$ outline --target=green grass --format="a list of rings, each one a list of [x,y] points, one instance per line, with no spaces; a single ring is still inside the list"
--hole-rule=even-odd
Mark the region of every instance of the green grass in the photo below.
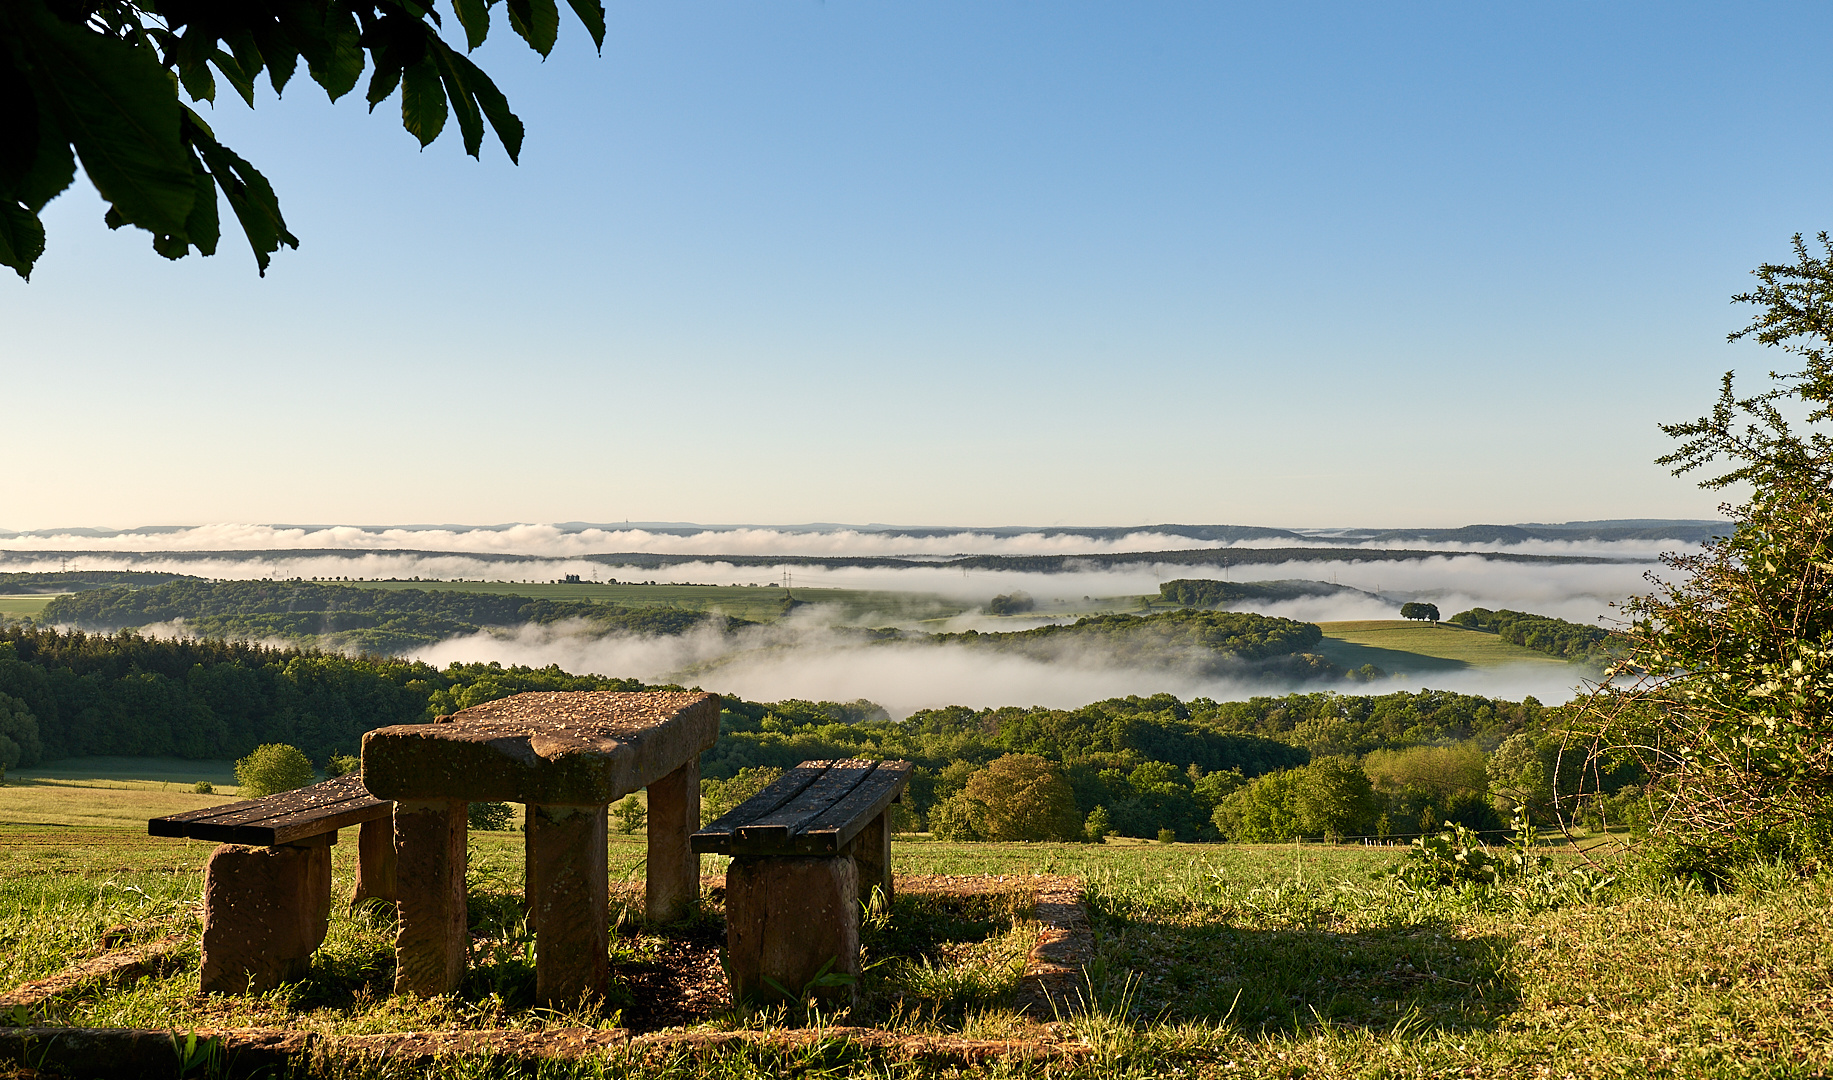
[[[1318,845],[954,844],[898,838],[893,861],[899,874],[1075,874],[1085,879],[1096,950],[1084,979],[1094,1012],[1049,1029],[1027,1027],[1004,1007],[1034,929],[1025,912],[995,898],[974,904],[903,895],[890,923],[868,931],[868,1015],[850,1017],[918,1037],[1003,1036],[1079,1049],[1072,1063],[925,1064],[830,1037],[804,1045],[713,1050],[642,1059],[617,1055],[541,1066],[539,1076],[1166,1076],[1251,1076],[1340,1080],[1386,1077],[1814,1077],[1833,1073],[1833,881],[1759,869],[1719,896],[1672,884],[1622,882],[1601,891],[1567,888],[1558,873],[1527,887],[1413,892],[1378,872],[1401,856],[1395,849]],[[527,942],[514,925],[521,874],[519,834],[471,834],[474,951],[470,979],[460,996],[423,1003],[390,995],[391,931],[386,917],[334,907],[332,930],[308,980],[257,998],[203,998],[196,993],[195,951],[180,954],[176,969],[115,990],[76,992],[56,1002],[50,1019],[73,1024],[177,1028],[260,1025],[340,1032],[612,1022],[609,1016],[554,1016],[528,1008]],[[129,828],[0,829],[0,990],[97,952],[104,929],[131,923],[133,939],[196,929],[200,868],[212,844],[150,839]],[[512,1076],[517,1067],[473,1059],[418,1070],[386,1062],[319,1061],[315,1076]],[[616,939],[619,971],[640,965],[670,940],[629,928]],[[643,837],[614,836],[609,854],[614,879],[639,880]],[[337,891],[348,895],[356,852],[349,842],[333,849]],[[774,1028],[781,1015],[715,1017],[707,1028]]]
[[[50,601],[60,594],[27,594],[25,595],[0,595],[0,619],[27,617],[36,617]]]
[[[1325,637],[1317,650],[1339,666],[1352,669],[1371,663],[1387,672],[1441,672],[1516,664],[1567,665],[1567,661],[1527,648],[1506,643],[1495,634],[1441,623],[1435,624],[1406,620],[1372,620],[1319,623]]]

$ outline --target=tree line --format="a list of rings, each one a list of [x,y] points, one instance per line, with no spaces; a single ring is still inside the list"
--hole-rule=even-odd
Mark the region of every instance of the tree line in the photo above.
[[[1494,611],[1479,607],[1453,615],[1448,621],[1452,624],[1495,633],[1505,641],[1569,660],[1599,662],[1607,660],[1612,644],[1620,637],[1608,629],[1571,622],[1551,617],[1504,609]]]
[[[624,606],[588,600],[555,600],[454,590],[380,589],[321,582],[252,580],[213,582],[192,577],[148,587],[108,587],[56,598],[45,606],[39,622],[101,632],[181,621],[190,633],[211,638],[282,641],[330,647],[360,653],[395,654],[482,629],[581,619],[599,631],[668,636],[683,633],[716,616],[652,606]]]

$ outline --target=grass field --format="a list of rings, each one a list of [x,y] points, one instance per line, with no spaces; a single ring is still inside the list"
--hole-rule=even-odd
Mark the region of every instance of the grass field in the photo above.
[[[919,964],[879,950],[931,930],[944,915],[905,897],[887,927],[868,934],[876,998],[889,986],[937,1002],[932,1011],[850,1017],[914,1035],[1008,1035],[1078,1051],[1073,1061],[942,1065],[890,1059],[836,1037],[803,1049],[725,1049],[639,1060],[614,1056],[543,1066],[540,1076],[1167,1076],[1315,1078],[1440,1077],[1823,1077],[1833,1073],[1833,881],[1756,871],[1725,895],[1663,883],[1582,883],[1558,870],[1506,888],[1412,891],[1377,873],[1401,856],[1393,849],[1327,846],[954,844],[897,840],[893,857],[899,874],[1075,874],[1085,879],[1096,952],[1084,975],[1094,1011],[1051,1027],[1029,1027],[1000,1004],[1027,936],[1021,923],[989,924],[985,940],[948,946]],[[521,955],[494,920],[514,908],[521,881],[519,834],[472,833],[473,976],[459,996],[423,1002],[388,993],[391,929],[387,916],[334,908],[331,933],[306,981],[257,998],[205,998],[196,993],[195,949],[181,954],[175,969],[120,988],[79,990],[57,1000],[44,1019],[75,1025],[173,1028],[255,1025],[338,1032],[616,1022],[617,1017],[546,1014],[520,1003]],[[151,839],[132,827],[0,827],[0,990],[95,954],[104,929],[126,925],[128,940],[195,932],[205,843]],[[486,1062],[452,1063],[436,1071],[330,1061],[313,1065],[313,1075],[506,1077],[523,1073]],[[637,971],[662,939],[630,926],[616,940],[617,971]],[[614,879],[639,876],[642,838],[614,836],[609,853]],[[702,1028],[773,1027],[783,1016],[723,1014],[696,1022]],[[337,892],[348,894],[356,845],[334,847]],[[142,798],[138,813],[157,809],[152,789],[99,787],[96,798]]]
[[[1388,672],[1435,672],[1516,664],[1567,665],[1567,661],[1503,641],[1495,634],[1442,623],[1434,624],[1408,620],[1372,620],[1319,623],[1325,637],[1318,650],[1337,665],[1352,669],[1371,663]]]
[[[41,594],[23,595],[0,595],[0,619],[38,616],[48,602],[58,594]]]

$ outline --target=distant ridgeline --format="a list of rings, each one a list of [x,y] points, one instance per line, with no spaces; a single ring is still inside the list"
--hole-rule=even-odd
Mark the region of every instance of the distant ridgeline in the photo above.
[[[0,573],[0,594],[19,595],[38,593],[78,592],[113,587],[135,588],[182,580],[199,580],[186,575],[132,571],[61,571],[57,572],[40,572]]]
[[[1243,582],[1209,579],[1180,579],[1161,583],[1159,590],[1160,600],[1193,608],[1210,608],[1232,603],[1253,601],[1274,602],[1308,597],[1340,595],[1346,593],[1370,597],[1377,595],[1354,588],[1316,580],[1294,579]]]
[[[1448,621],[1453,624],[1495,633],[1507,642],[1575,661],[1602,661],[1608,657],[1612,641],[1621,635],[1602,627],[1584,625],[1555,618],[1505,609],[1492,611],[1484,608],[1475,608],[1452,616]]]
[[[929,635],[927,641],[981,647],[1053,660],[1076,649],[1099,653],[1105,661],[1153,665],[1187,664],[1207,673],[1241,673],[1250,668],[1253,674],[1300,679],[1342,677],[1343,671],[1312,651],[1322,639],[1322,631],[1314,624],[1259,614],[1186,609],[1143,616],[1116,614],[1085,617],[1067,625],[1047,625],[1021,631],[993,633],[969,632]]]
[[[481,629],[582,619],[603,633],[622,632],[649,635],[677,635],[699,626],[712,617],[727,625],[744,621],[661,607],[628,607],[585,600],[544,600],[521,596],[444,590],[388,590],[327,583],[261,580],[216,582],[187,578],[148,588],[104,588],[51,600],[38,618],[41,623],[104,632],[183,620],[184,629],[194,636],[235,640],[276,640],[378,654],[394,654]]]

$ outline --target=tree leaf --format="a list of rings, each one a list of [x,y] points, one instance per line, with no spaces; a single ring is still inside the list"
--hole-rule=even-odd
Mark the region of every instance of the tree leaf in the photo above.
[[[45,102],[74,146],[92,183],[124,220],[158,234],[182,234],[196,193],[187,153],[179,134],[178,89],[150,46],[138,46],[60,21],[35,3],[17,24],[30,34],[27,48],[40,59],[29,74],[35,95]]]
[[[464,57],[453,53],[450,58],[454,66],[466,71],[466,83],[479,107],[497,135],[512,163],[519,163],[519,154],[525,134],[524,125],[510,109],[506,98],[484,72]]]
[[[474,50],[483,44],[488,34],[490,19],[488,7],[484,0],[451,0],[455,15],[467,34],[467,50]]]
[[[512,29],[544,58],[550,54],[557,38],[559,18],[556,0],[506,0]]]
[[[401,85],[402,117],[404,127],[418,139],[423,148],[437,138],[447,120],[447,101],[436,64],[429,58],[424,58],[405,69],[402,74]]]
[[[197,192],[191,213],[187,220],[187,237],[203,256],[215,255],[220,237],[220,223],[214,178],[193,150],[192,158]]]
[[[452,109],[458,120],[466,152],[475,158],[479,158],[483,133],[483,119],[467,79],[469,73],[457,67],[453,62],[458,55],[442,41],[435,40],[429,47],[430,58],[435,62]]]
[[[272,0],[268,6],[278,22],[278,29],[306,60],[310,76],[334,102],[354,88],[367,64],[361,41],[361,30],[352,12],[343,3],[313,3],[308,0]]]
[[[249,163],[218,142],[199,118],[188,110],[186,133],[194,149],[208,167],[215,182],[229,202],[254,252],[263,277],[271,256],[282,244],[297,249],[299,241],[287,229],[274,192],[265,177]]]
[[[36,214],[13,202],[0,200],[0,264],[12,268],[22,279],[29,280],[31,270],[44,250],[45,236],[43,226]]]
[[[606,34],[606,11],[600,0],[569,0],[569,4],[592,38],[596,49],[601,53]]]

